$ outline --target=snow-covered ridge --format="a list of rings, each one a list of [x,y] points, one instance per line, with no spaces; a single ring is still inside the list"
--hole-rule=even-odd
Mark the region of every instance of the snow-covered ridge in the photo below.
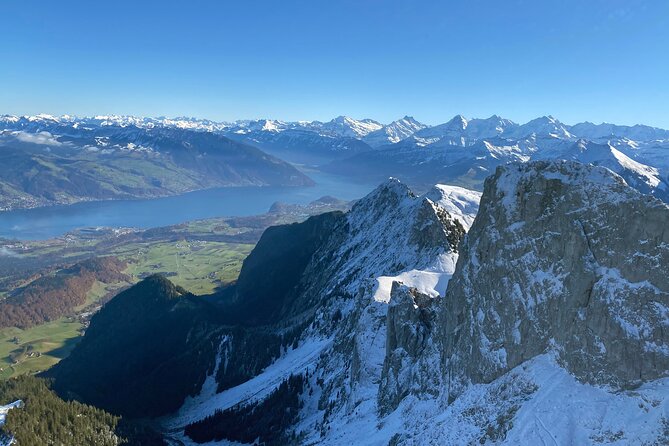
[[[565,152],[565,158],[606,167],[615,172],[620,173],[627,171],[634,174],[650,188],[657,188],[663,181],[660,175],[659,169],[644,164],[633,159],[614,147],[610,143],[600,144],[581,139],[571,148],[570,152]]]
[[[416,270],[432,270],[441,273],[452,273],[457,255],[447,242],[447,229],[440,227],[444,224],[438,220],[438,209],[443,209],[451,219],[457,219],[464,228],[468,227],[477,211],[480,193],[450,186],[440,186],[435,189],[441,193],[429,193],[422,197],[416,197],[407,186],[396,179],[391,178],[368,195],[356,203],[347,217],[349,229],[347,241],[339,246],[337,256],[342,262],[332,282],[333,287],[337,284],[347,282],[346,292],[355,293],[362,279],[383,276],[391,272],[406,270],[410,264]],[[430,238],[426,241],[421,239],[421,235],[429,234]]]
[[[373,146],[397,143],[413,135],[420,140],[432,142],[445,138],[473,141],[500,136],[516,139],[529,137],[535,135],[564,139],[586,138],[594,141],[621,140],[648,142],[669,140],[669,130],[642,125],[627,126],[606,123],[594,124],[589,122],[567,125],[552,116],[540,117],[521,125],[496,115],[486,118],[466,118],[460,114],[445,123],[431,126],[416,121],[413,117],[407,116],[385,125],[372,119],[356,119],[346,116],[340,116],[327,122],[313,121],[287,121],[267,119],[252,120],[218,121],[189,117],[147,117],[124,115],[99,115],[87,117],[68,115],[57,116],[45,114],[19,116],[0,114],[0,124],[15,125],[22,122],[33,123],[68,124],[74,126],[135,126],[148,128],[165,127],[207,131],[248,133],[254,131],[278,132],[289,129],[299,129],[336,136],[357,138],[368,142]]]
[[[392,177],[357,203],[346,217],[346,223],[316,255],[305,273],[305,294],[312,299],[316,293],[324,303],[323,314],[316,319],[330,317],[331,312],[338,310],[345,315],[355,314],[361,317],[357,330],[360,353],[372,374],[380,375],[383,361],[384,328],[378,324],[388,308],[393,282],[400,281],[436,298],[443,293],[455,267],[457,252],[449,240],[453,235],[455,244],[475,217],[480,193],[456,187],[440,185],[424,196],[415,196],[408,187]],[[213,376],[208,378],[199,396],[188,400],[177,414],[165,420],[167,428],[172,432],[181,428],[187,423],[199,420],[216,411],[240,404],[250,404],[266,396],[291,374],[308,370],[313,374],[323,367],[322,360],[341,348],[343,333],[324,333],[317,329],[308,329],[297,349],[289,349],[261,374],[244,384],[216,394]],[[217,367],[222,367],[225,362],[225,343],[235,341],[225,339]],[[338,300],[343,293],[355,296],[355,302]],[[365,345],[372,337],[376,340],[372,346]],[[375,393],[371,393],[367,401],[373,403]],[[307,403],[313,408],[316,402]]]
[[[361,138],[377,130],[381,129],[383,125],[371,119],[358,120],[345,116],[339,116],[331,121],[321,124],[320,128],[326,132],[330,132],[336,135]]]
[[[495,444],[666,444],[669,440],[666,412],[669,408],[669,348],[664,330],[669,312],[669,282],[664,272],[669,262],[669,241],[665,226],[669,218],[668,206],[629,187],[624,178],[604,168],[568,160],[521,163],[500,167],[487,183],[483,196],[459,187],[438,185],[423,196],[416,196],[398,180],[390,179],[354,206],[337,234],[315,255],[308,271],[306,294],[321,293],[314,324],[306,329],[298,344],[250,382],[216,395],[203,394],[186,404],[171,426],[208,415],[217,408],[261,398],[298,367],[309,371],[307,389],[300,397],[302,407],[293,429],[304,444],[334,445]],[[467,233],[455,247],[448,240],[459,224]]]
[[[451,215],[457,218],[462,223],[466,230],[470,228],[476,215],[481,197],[481,193],[460,187],[456,186],[437,184],[433,189],[426,194],[426,197],[448,212]]]
[[[403,118],[395,121],[383,127],[364,136],[363,140],[371,146],[376,147],[384,145],[397,143],[411,136],[418,131],[427,127],[426,125],[417,121],[412,117],[406,116]]]

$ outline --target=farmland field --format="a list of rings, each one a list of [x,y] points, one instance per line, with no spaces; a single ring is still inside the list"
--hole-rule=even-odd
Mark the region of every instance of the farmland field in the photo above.
[[[97,281],[89,292],[86,303],[76,308],[76,313],[80,315],[97,309],[96,302],[109,293],[138,281],[149,274],[163,274],[168,276],[170,280],[195,294],[211,294],[219,285],[235,280],[238,275],[243,260],[253,248],[253,244],[236,244],[220,242],[192,241],[183,240],[176,242],[159,242],[133,243],[119,247],[109,253],[129,262],[126,272],[132,279],[130,283],[121,283],[109,285]],[[37,372],[48,368],[69,354],[87,326],[80,317],[74,315],[24,330],[13,327],[0,330],[0,380],[21,374]]]

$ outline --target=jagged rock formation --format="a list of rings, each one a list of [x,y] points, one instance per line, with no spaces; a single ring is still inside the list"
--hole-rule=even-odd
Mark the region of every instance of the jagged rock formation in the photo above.
[[[538,162],[499,168],[486,182],[481,209],[462,249],[457,269],[443,303],[442,321],[446,363],[458,385],[468,382],[489,382],[518,365],[550,349],[557,350],[565,366],[581,380],[621,388],[629,388],[669,374],[669,338],[665,331],[669,309],[669,280],[666,273],[669,262],[669,207],[654,198],[640,194],[626,185],[622,178],[605,169],[571,162]]]
[[[438,300],[428,295],[421,293],[414,288],[410,288],[397,282],[393,282],[390,301],[387,312],[385,356],[379,391],[378,402],[380,414],[386,415],[396,409],[402,400],[412,393],[421,397],[438,397],[442,384],[442,375],[439,371],[439,346],[432,334],[436,332],[438,320]]]
[[[386,336],[386,317],[393,282],[398,280],[414,287],[413,296],[422,296],[425,301],[432,300],[445,290],[445,286],[455,267],[458,246],[476,211],[479,194],[459,188],[441,186],[423,197],[417,197],[405,185],[391,178],[365,198],[357,202],[345,218],[330,227],[331,233],[322,246],[315,251],[303,273],[301,281],[291,289],[300,291],[293,296],[292,310],[283,312],[282,322],[276,324],[285,330],[285,322],[297,320],[313,321],[304,329],[296,349],[288,352],[265,372],[247,383],[253,387],[253,396],[247,396],[246,383],[216,395],[204,393],[186,405],[174,418],[169,426],[180,425],[201,419],[216,408],[227,408],[239,404],[254,404],[259,395],[268,394],[278,375],[286,379],[295,371],[295,364],[305,364],[298,371],[312,370],[308,386],[319,389],[312,404],[320,414],[314,432],[327,426],[330,417],[343,412],[351,414],[359,413],[367,407],[375,415],[378,389],[384,367]],[[397,294],[397,309],[398,349],[410,338],[399,334],[404,305]],[[400,379],[397,389],[386,397],[389,407],[406,392]],[[384,379],[391,380],[397,367],[389,362]],[[396,357],[402,361],[399,349]],[[202,411],[203,404],[210,408]]]
[[[250,314],[259,306],[268,304],[270,319],[246,318],[246,324],[210,332],[209,343],[218,346],[218,355],[207,362],[206,377],[198,394],[188,398],[177,412],[161,421],[175,442],[184,441],[183,431],[196,432],[198,440],[256,438],[286,444],[543,444],[667,444],[669,402],[669,343],[665,333],[669,312],[669,206],[651,196],[641,194],[608,169],[569,161],[541,161],[501,166],[486,182],[477,217],[478,195],[460,188],[440,186],[419,197],[396,180],[389,180],[344,213],[270,231],[246,264],[237,289],[218,303],[215,295],[207,301],[229,311],[231,302]],[[271,401],[289,401],[280,433],[229,425],[231,419],[258,418],[269,426],[281,414]],[[209,426],[217,434],[209,438],[203,426]],[[225,312],[221,320],[241,314]]]
[[[669,395],[661,390],[668,371],[664,330],[669,297],[665,272],[669,263],[666,224],[669,220],[668,206],[627,186],[622,178],[606,169],[572,162],[537,162],[500,167],[487,182],[478,216],[458,250],[459,261],[444,297],[440,298],[394,282],[388,303],[374,299],[374,285],[362,284],[352,312],[345,316],[334,342],[315,366],[319,415],[305,411],[299,429],[320,434],[306,436],[309,441],[325,445],[357,440],[348,431],[365,431],[364,444],[401,444],[540,443],[544,441],[598,443],[626,438],[628,444],[666,442],[662,412],[669,402]],[[617,418],[601,410],[610,404],[619,406]],[[612,393],[606,389],[620,389],[623,393]]]

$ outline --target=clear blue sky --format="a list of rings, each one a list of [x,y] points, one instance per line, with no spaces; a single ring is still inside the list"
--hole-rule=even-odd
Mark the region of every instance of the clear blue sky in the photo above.
[[[477,118],[497,114],[522,122],[540,115],[552,114],[568,124],[585,120],[633,124],[639,122],[669,128],[669,0],[504,0],[419,1],[415,0],[153,1],[14,0],[1,2],[0,16],[0,114],[126,114],[206,117],[219,120],[265,117],[283,119],[329,119],[340,114],[389,121],[407,114],[434,125],[459,113]]]

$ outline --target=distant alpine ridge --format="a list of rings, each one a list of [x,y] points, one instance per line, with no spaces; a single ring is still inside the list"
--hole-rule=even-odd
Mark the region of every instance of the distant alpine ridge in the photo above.
[[[105,115],[90,117],[79,117],[67,115],[58,116],[40,114],[32,116],[0,115],[0,124],[7,129],[42,129],[55,125],[89,128],[114,126],[123,127],[132,126],[142,128],[170,127],[189,130],[242,134],[261,132],[279,133],[290,130],[301,130],[331,137],[349,137],[363,140],[372,147],[397,143],[415,135],[414,139],[426,145],[449,138],[463,138],[470,142],[499,136],[516,139],[532,136],[550,136],[556,138],[627,141],[644,142],[666,142],[669,138],[669,130],[639,124],[631,126],[606,123],[597,124],[586,122],[568,125],[551,116],[538,117],[522,125],[496,115],[483,119],[477,118],[469,119],[459,114],[446,123],[430,126],[417,121],[409,115],[385,125],[372,119],[356,119],[346,116],[339,116],[327,122],[313,121],[287,121],[267,119],[249,120],[239,120],[231,122],[185,117],[168,118],[164,117],[142,117],[118,115]]]
[[[312,180],[292,165],[308,165],[357,181],[376,183],[392,176],[400,179],[419,192],[427,191],[433,184],[444,183],[482,191],[484,179],[500,165],[537,160],[572,160],[605,167],[620,175],[634,188],[669,202],[669,130],[643,125],[594,124],[589,122],[567,125],[552,116],[539,117],[521,125],[496,115],[483,119],[469,119],[459,115],[442,124],[429,126],[407,116],[385,125],[373,120],[340,116],[330,121],[286,121],[265,119],[224,122],[182,117],[158,118],[123,116],[97,116],[80,118],[67,115],[4,116],[0,120],[0,209],[10,209],[89,200],[162,196],[211,187],[249,185],[310,185]]]
[[[290,164],[246,143],[231,139],[222,134],[208,131],[198,131],[173,125],[149,126],[146,120],[138,120],[136,125],[125,119],[121,125],[95,119],[51,118],[43,116],[18,118],[5,116],[0,119],[0,211],[99,200],[149,198],[179,194],[195,190],[220,187],[257,186],[308,186],[314,184],[312,180]]]

